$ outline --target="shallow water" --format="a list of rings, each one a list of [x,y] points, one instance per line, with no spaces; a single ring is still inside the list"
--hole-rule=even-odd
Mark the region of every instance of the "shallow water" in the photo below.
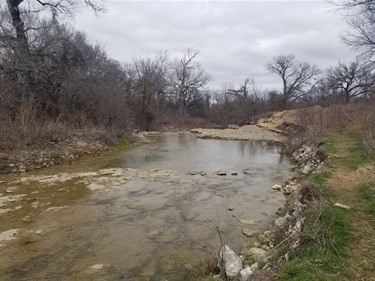
[[[122,152],[108,153],[95,158],[79,161],[69,166],[62,166],[19,175],[0,176],[0,277],[5,280],[180,280],[185,271],[211,253],[215,254],[220,247],[218,228],[224,242],[235,250],[240,250],[243,244],[252,240],[242,234],[242,228],[248,228],[256,232],[266,228],[274,218],[274,213],[285,202],[282,194],[270,191],[273,184],[281,184],[289,175],[289,160],[281,154],[282,146],[265,142],[215,140],[199,139],[189,133],[174,133],[162,136],[153,143],[140,145]],[[227,172],[226,176],[215,175],[218,170]],[[250,169],[251,175],[242,173],[244,169]],[[235,170],[238,175],[231,175]]]

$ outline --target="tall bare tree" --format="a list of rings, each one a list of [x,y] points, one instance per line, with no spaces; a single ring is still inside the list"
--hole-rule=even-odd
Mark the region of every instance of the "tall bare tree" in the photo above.
[[[153,119],[157,116],[157,121],[160,121],[160,118],[162,102],[166,94],[168,84],[167,73],[167,68],[168,58],[167,53],[160,52],[153,57],[134,58],[135,83],[134,84],[134,96],[133,100],[137,118],[137,125],[144,130],[150,130]]]
[[[269,72],[276,74],[282,79],[283,87],[282,95],[283,97],[283,105],[286,107],[297,100],[302,98],[310,92],[312,88],[317,82],[317,76],[320,72],[317,67],[306,62],[301,62],[297,61],[294,54],[287,55],[280,55],[273,58],[272,61],[266,64],[266,67]]]
[[[374,63],[375,57],[375,2],[371,0],[346,0],[342,1],[336,0],[331,0],[330,2],[332,6],[345,16],[349,27],[347,31],[343,34],[341,36],[344,42],[350,46],[361,55],[363,59],[365,59],[371,63]]]
[[[174,85],[174,89],[176,98],[179,115],[181,117],[186,109],[187,109],[203,99],[202,91],[211,78],[195,60],[199,52],[188,49],[184,55],[182,59],[175,61],[172,71],[172,84]]]

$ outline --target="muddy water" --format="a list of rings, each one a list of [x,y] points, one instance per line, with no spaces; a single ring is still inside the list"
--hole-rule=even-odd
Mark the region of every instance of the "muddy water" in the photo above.
[[[96,158],[83,160],[69,166],[62,166],[30,173],[0,177],[0,280],[182,280],[186,270],[220,248],[218,228],[225,243],[238,250],[252,239],[242,235],[242,228],[248,228],[255,232],[265,229],[274,219],[274,213],[284,202],[283,196],[270,190],[272,184],[279,184],[289,176],[287,158],[280,153],[282,148],[278,145],[264,142],[209,140],[198,139],[190,133],[176,133],[162,136],[153,143],[141,145],[123,152],[109,153]],[[219,169],[228,172],[226,176],[215,175]],[[245,169],[251,170],[251,174],[244,174]]]

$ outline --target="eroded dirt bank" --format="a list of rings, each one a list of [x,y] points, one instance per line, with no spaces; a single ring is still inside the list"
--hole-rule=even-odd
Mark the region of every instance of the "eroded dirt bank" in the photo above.
[[[278,142],[285,142],[287,138],[280,133],[274,130],[272,131],[267,128],[255,125],[246,125],[235,129],[199,129],[201,128],[196,129],[192,129],[191,132],[197,134],[197,137],[202,138],[226,139],[231,140],[262,140]]]

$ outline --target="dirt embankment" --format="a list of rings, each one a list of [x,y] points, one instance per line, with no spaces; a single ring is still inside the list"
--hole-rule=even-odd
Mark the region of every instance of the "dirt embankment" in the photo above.
[[[227,140],[262,140],[278,142],[286,142],[287,140],[286,134],[287,132],[283,130],[287,128],[289,124],[295,124],[296,116],[296,110],[289,110],[275,113],[268,117],[260,119],[257,125],[247,125],[240,127],[233,125],[229,125],[227,129],[201,129],[203,128],[192,129],[191,132],[197,134],[197,137],[202,138],[229,139]]]
[[[108,146],[102,142],[98,141],[90,141],[78,138],[73,138],[73,139],[57,142],[51,142],[42,148],[20,149],[9,151],[0,151],[0,174],[22,172],[64,164],[70,163],[79,158],[97,153],[108,148]]]

